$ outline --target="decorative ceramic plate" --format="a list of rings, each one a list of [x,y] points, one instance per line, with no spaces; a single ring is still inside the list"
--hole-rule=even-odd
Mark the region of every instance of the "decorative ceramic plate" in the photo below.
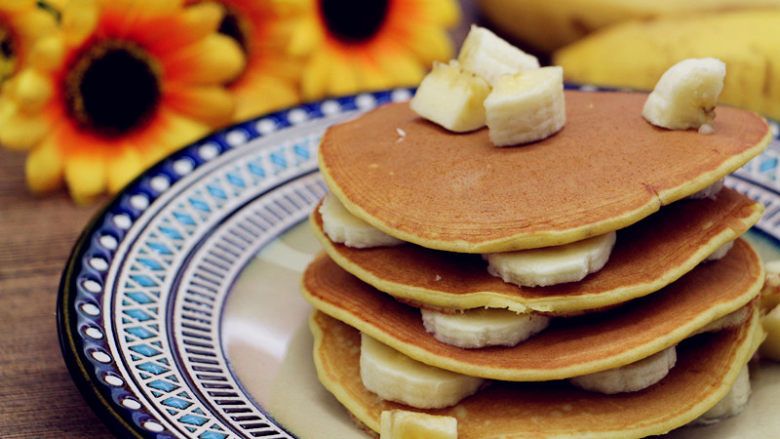
[[[397,90],[340,98],[294,108],[234,126],[175,153],[130,184],[93,219],[76,244],[62,278],[58,303],[58,327],[65,360],[77,385],[98,415],[120,437],[217,439],[234,438],[364,438],[335,399],[318,384],[311,358],[312,341],[305,321],[311,309],[297,290],[302,270],[320,248],[303,221],[327,189],[316,171],[316,148],[325,128],[383,103],[409,99],[411,90]],[[780,175],[780,143],[775,142],[761,156],[727,179],[727,184],[767,205],[767,212],[750,237],[766,257],[780,256],[780,194],[776,189]],[[729,431],[740,431],[740,437],[767,437],[767,432],[780,432],[780,423],[772,403],[780,392],[780,366],[763,364],[753,372],[753,397],[746,413],[711,427],[681,429],[670,437],[726,437]]]

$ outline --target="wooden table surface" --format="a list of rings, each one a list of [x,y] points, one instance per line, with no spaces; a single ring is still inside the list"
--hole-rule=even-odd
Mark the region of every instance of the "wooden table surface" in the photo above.
[[[21,438],[109,438],[114,437],[81,396],[70,376],[61,354],[56,327],[56,305],[59,281],[71,250],[81,232],[103,203],[99,201],[88,207],[75,206],[64,191],[44,198],[36,198],[26,191],[24,177],[25,154],[0,149],[0,439]],[[455,43],[459,45],[477,14],[474,5],[470,0],[462,0],[462,24],[452,32]]]
[[[76,207],[64,192],[44,198],[36,198],[26,191],[24,177],[24,154],[0,150],[0,438],[109,438],[113,436],[87,405],[70,377],[59,348],[55,315],[59,280],[72,247],[81,231],[102,203],[87,207]]]

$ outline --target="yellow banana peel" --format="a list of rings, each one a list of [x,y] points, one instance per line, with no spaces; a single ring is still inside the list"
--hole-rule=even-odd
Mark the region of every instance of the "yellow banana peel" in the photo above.
[[[715,11],[750,9],[780,6],[780,0],[479,0],[479,6],[482,13],[496,29],[517,40],[522,45],[537,52],[547,53],[575,41],[596,30],[619,22],[664,16],[685,15]]]
[[[690,57],[716,57],[727,63],[727,72],[720,102],[750,109],[780,120],[780,16],[780,8],[762,10],[732,11],[727,12],[663,18],[622,23],[593,34],[553,53],[553,63],[563,67],[566,82],[651,90],[664,71],[677,62]]]

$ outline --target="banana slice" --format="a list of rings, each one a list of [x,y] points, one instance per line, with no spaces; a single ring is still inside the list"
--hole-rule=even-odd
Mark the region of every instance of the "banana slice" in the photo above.
[[[711,131],[718,99],[723,87],[726,67],[722,61],[714,58],[691,58],[682,61],[672,66],[663,74],[646,100],[642,113],[645,119],[652,124],[661,127],[671,129],[683,129],[696,128],[703,132]]]
[[[700,424],[709,424],[721,421],[722,419],[734,416],[740,413],[744,410],[748,403],[751,392],[751,388],[747,364],[741,370],[736,380],[728,394],[714,406],[693,422]]]
[[[770,312],[761,318],[762,325],[767,334],[765,339],[761,345],[759,351],[762,356],[776,361],[780,361],[780,305],[773,308]]]
[[[722,245],[707,257],[704,261],[713,261],[721,259],[726,256],[726,255],[731,249],[734,245],[734,241],[730,241]]]
[[[410,108],[422,117],[435,123],[453,132],[465,132],[479,129],[485,125],[485,111],[483,102],[490,92],[490,86],[484,79],[472,72],[465,70],[453,59],[449,64],[435,62],[432,71],[425,76],[410,103]]]
[[[765,282],[760,294],[761,298],[761,305],[763,310],[771,310],[780,304],[780,259],[776,260],[770,261],[765,264]]]
[[[560,246],[510,252],[486,254],[484,258],[488,261],[488,272],[494,276],[502,278],[506,282],[522,286],[546,286],[582,280],[586,276],[603,268],[609,258],[616,239],[616,232],[609,233],[573,243]]]
[[[562,68],[558,67],[545,67],[513,75],[502,76],[496,83],[484,102],[486,117],[490,140],[496,146],[505,146],[532,142],[546,138],[557,132],[564,126],[566,118]]]
[[[457,428],[457,418],[450,416],[439,416],[422,413],[403,410],[386,410],[381,412],[380,421],[380,439],[457,439],[458,435]]]
[[[383,232],[351,214],[333,194],[329,193],[324,198],[319,210],[322,218],[323,228],[331,241],[344,244],[349,247],[362,248],[399,245],[405,242]]]
[[[706,332],[716,332],[725,329],[735,327],[744,323],[750,315],[750,307],[745,306],[714,321],[701,328],[691,335],[694,335]]]
[[[513,346],[543,330],[549,325],[550,317],[534,313],[519,314],[505,309],[480,309],[468,310],[461,313],[449,314],[433,310],[422,308],[421,312],[424,326],[427,332],[432,333],[436,339],[444,343],[464,348],[479,348],[487,346]]]
[[[476,73],[486,80],[491,86],[495,86],[501,76],[509,74],[514,74],[530,70],[538,69],[540,65],[537,58],[526,53],[502,39],[486,28],[472,25],[463,43],[458,56],[458,60],[465,69]]]
[[[638,391],[651,386],[664,378],[675,364],[676,360],[676,350],[673,346],[639,361],[617,368],[568,379],[572,384],[585,390],[607,394]]]
[[[454,373],[418,362],[362,333],[361,335],[360,373],[363,384],[368,390],[377,394],[380,398],[405,404],[412,407],[424,409],[448,407],[475,393],[483,383],[484,379]]]
[[[725,179],[720,179],[711,185],[695,193],[688,196],[687,198],[692,199],[702,199],[707,198],[714,199],[717,194],[722,190],[725,185]]]

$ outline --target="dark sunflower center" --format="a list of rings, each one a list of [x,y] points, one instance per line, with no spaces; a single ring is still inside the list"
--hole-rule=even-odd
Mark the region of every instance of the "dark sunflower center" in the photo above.
[[[218,32],[235,40],[240,46],[246,54],[250,48],[248,46],[250,41],[248,26],[246,22],[237,11],[226,5],[222,5],[225,11],[223,19],[218,29]]]
[[[0,82],[2,82],[14,73],[16,64],[15,50],[15,46],[12,34],[1,22],[0,25]]]
[[[70,113],[83,128],[104,136],[111,137],[121,136],[145,124],[155,112],[161,98],[161,88],[157,64],[144,49],[132,43],[121,41],[104,41],[92,45],[77,58],[66,78],[66,87]]]
[[[356,43],[366,41],[375,36],[384,24],[388,12],[389,0],[320,0],[320,11],[329,32],[339,40],[349,43]]]

